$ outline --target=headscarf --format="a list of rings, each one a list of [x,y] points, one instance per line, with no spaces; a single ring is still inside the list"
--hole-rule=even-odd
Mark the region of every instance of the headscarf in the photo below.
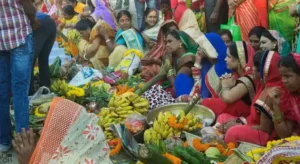
[[[214,33],[208,33],[204,35],[206,36],[202,36],[200,47],[204,49],[207,56],[211,57],[209,58],[214,58],[214,56],[217,60],[217,62],[213,69],[215,69],[216,72],[218,76],[217,78],[221,76],[225,73],[231,73],[231,70],[228,69],[225,61],[227,48],[221,37],[218,34]],[[202,76],[201,83],[201,97],[204,98],[208,98],[212,95],[211,94],[206,84],[207,74],[212,67],[213,65],[209,60],[205,59],[204,58],[201,62],[202,67],[201,72],[201,78]],[[202,46],[204,45],[205,47]]]
[[[158,33],[157,40],[157,45],[151,49],[147,55],[141,60],[142,70],[141,77],[144,79],[149,80],[157,74],[160,70],[161,62],[161,58],[164,54],[166,46],[166,42],[165,40],[166,34],[163,33],[162,28],[168,26],[172,24],[176,25],[178,30],[178,27],[175,21],[173,20],[167,20],[162,24]]]
[[[112,164],[112,163],[109,157],[109,149],[102,129],[97,125],[98,121],[98,118],[95,114],[89,113],[81,106],[71,101],[60,98],[54,98],[49,109],[43,130],[39,140],[33,153],[30,160],[30,164],[51,163],[103,163]]]
[[[251,113],[249,117],[247,118],[247,122],[251,125],[259,125],[260,121],[260,116],[259,118],[258,113],[264,112],[265,115],[271,119],[272,113],[270,109],[271,105],[269,100],[268,98],[268,94],[269,90],[273,87],[279,87],[282,92],[281,91],[280,104],[280,108],[284,115],[285,120],[286,119],[295,120],[292,110],[292,105],[290,100],[289,99],[291,98],[289,93],[285,87],[284,86],[282,82],[281,76],[277,67],[277,65],[280,59],[280,57],[279,53],[272,51],[266,51],[263,56],[260,66],[260,73],[262,80],[262,86],[260,86],[257,90],[253,103],[251,107]]]
[[[278,52],[279,52],[281,56],[288,56],[286,55],[290,54],[291,50],[291,46],[290,45],[283,36],[282,34],[275,30],[269,30],[269,31],[273,37],[277,40],[278,44]]]
[[[178,31],[176,31],[180,37],[181,42],[183,43],[185,47],[187,52],[193,53],[195,55],[199,46],[188,34],[183,31],[176,30]]]
[[[247,42],[241,41],[237,41],[235,42],[237,47],[238,57],[242,67],[244,70],[244,75],[248,75],[252,74],[253,70],[253,57],[255,54],[255,52],[251,45],[246,43]]]

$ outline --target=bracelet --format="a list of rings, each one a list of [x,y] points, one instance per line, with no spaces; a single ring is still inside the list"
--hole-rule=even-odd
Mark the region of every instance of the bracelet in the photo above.
[[[197,63],[196,63],[193,65],[197,68],[202,69],[202,65],[201,65]]]
[[[110,39],[107,39],[106,42],[107,43],[111,41]]]
[[[167,77],[173,76],[174,74],[174,70],[173,69],[169,69],[168,74],[167,72]]]
[[[272,116],[272,120],[275,124],[279,124],[283,122],[284,120],[283,116],[281,113],[280,116],[276,116],[274,115]]]
[[[86,52],[83,56],[84,59],[87,60],[88,60],[86,57]]]

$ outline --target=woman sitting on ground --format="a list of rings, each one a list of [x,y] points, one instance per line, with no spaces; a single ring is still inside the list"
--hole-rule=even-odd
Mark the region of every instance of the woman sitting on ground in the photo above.
[[[217,116],[223,113],[227,113],[239,117],[241,116],[246,117],[250,114],[250,108],[252,100],[255,94],[255,83],[253,80],[252,72],[254,51],[250,45],[246,44],[246,42],[239,41],[234,43],[230,44],[227,50],[227,56],[225,59],[228,69],[230,69],[234,72],[231,76],[230,74],[221,78],[221,84],[222,88],[220,93],[219,91],[219,98],[210,98],[202,100],[202,105],[212,109],[216,116]]]
[[[135,49],[140,51],[143,52],[144,48],[144,42],[142,36],[131,24],[131,16],[130,12],[126,10],[123,10],[118,13],[117,18],[120,28],[117,32],[114,41],[110,39],[108,33],[105,28],[97,28],[99,29],[99,33],[105,40],[106,44],[108,48],[111,53],[109,57],[109,69],[112,69],[116,67],[121,61],[125,52],[130,49]]]

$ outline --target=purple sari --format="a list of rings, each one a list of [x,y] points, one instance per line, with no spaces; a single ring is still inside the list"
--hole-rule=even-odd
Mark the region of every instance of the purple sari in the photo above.
[[[102,19],[107,23],[114,29],[116,29],[116,25],[114,20],[113,17],[113,16],[105,5],[101,0],[95,0],[95,9],[91,16],[95,19],[96,23],[99,19]]]

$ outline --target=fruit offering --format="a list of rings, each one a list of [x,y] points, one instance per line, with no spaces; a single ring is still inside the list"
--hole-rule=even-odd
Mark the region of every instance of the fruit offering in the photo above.
[[[56,80],[50,87],[51,91],[55,93],[59,96],[66,96],[66,95],[70,89],[69,85],[64,81],[66,80]]]
[[[195,115],[191,113],[187,115],[186,116],[183,110],[182,111],[181,109],[179,118],[175,118],[177,117],[169,111],[165,112],[160,112],[157,118],[153,123],[153,127],[149,129],[144,132],[144,139],[145,143],[153,143],[158,144],[159,140],[164,140],[168,138],[175,137],[180,137],[183,130],[184,131],[193,131],[202,128],[201,123],[200,125],[200,120],[194,116]]]
[[[136,94],[131,92],[127,92],[119,96],[115,96],[111,98],[108,104],[108,108],[101,108],[100,115],[99,113],[100,119],[98,124],[103,128],[103,129],[107,139],[111,139],[115,137],[114,136],[110,127],[111,124],[115,124],[124,122],[124,121],[129,115],[134,114],[144,114],[148,112],[149,105],[148,100],[142,97],[140,97]]]

